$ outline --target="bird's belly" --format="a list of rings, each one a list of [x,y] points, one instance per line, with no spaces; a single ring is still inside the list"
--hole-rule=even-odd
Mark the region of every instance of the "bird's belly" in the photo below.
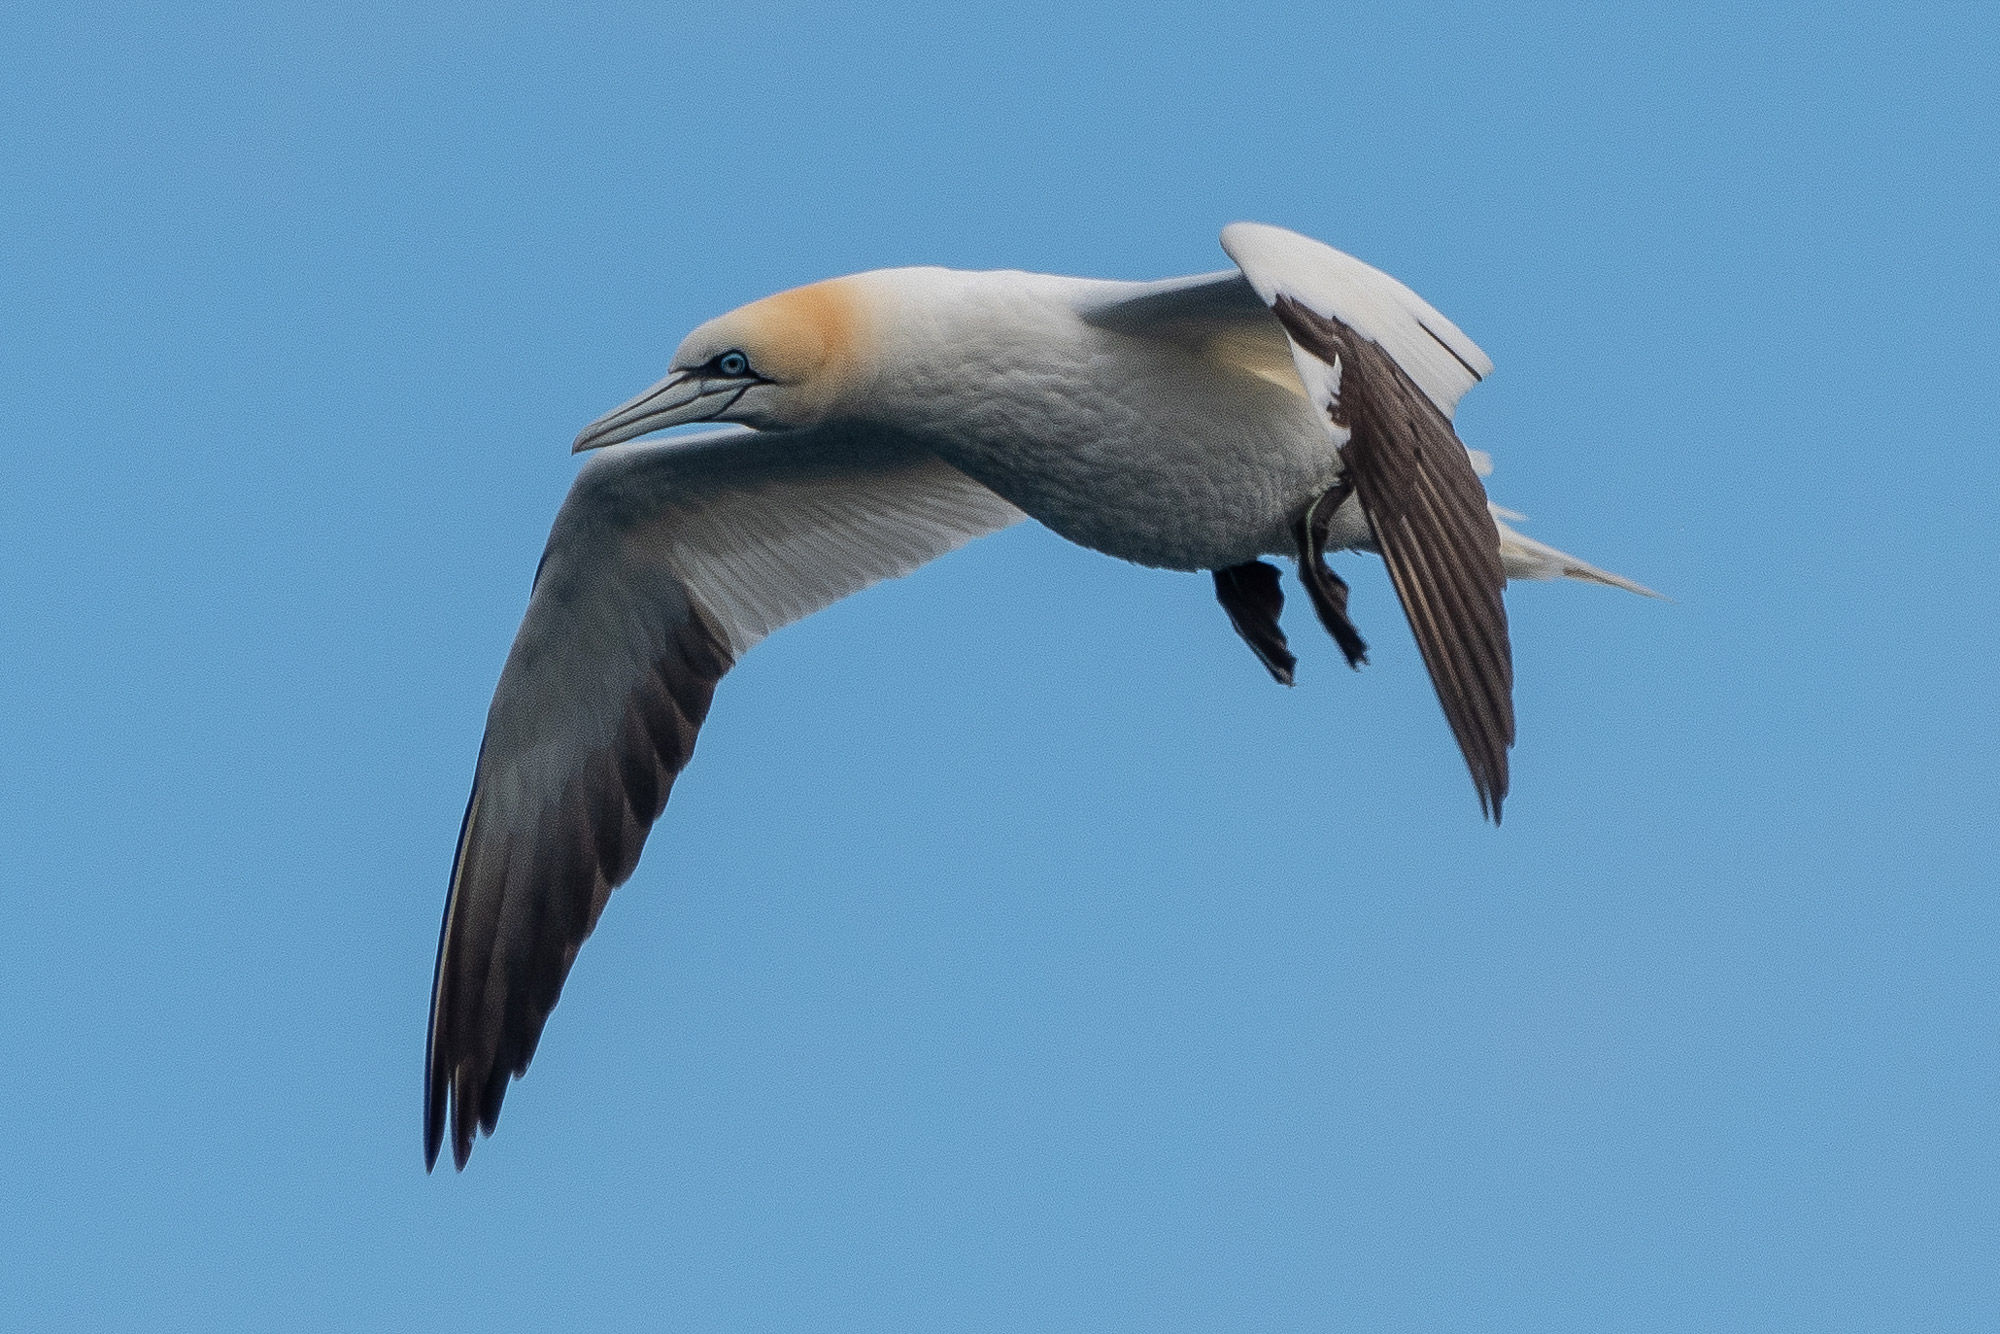
[[[1303,489],[1281,485],[1267,473],[1219,478],[1212,467],[1149,467],[1142,472],[1101,465],[1040,471],[1011,469],[987,483],[1030,516],[1068,540],[1097,551],[1148,566],[1185,570],[1223,568],[1288,548],[1286,535],[1291,518],[1304,506]]]
[[[1150,402],[1105,401],[1053,421],[1048,414],[1009,413],[1004,401],[990,401],[976,431],[964,432],[941,452],[953,463],[1055,532],[1080,545],[1143,565],[1184,570],[1216,569],[1291,550],[1290,525],[1308,503],[1336,480],[1341,468],[1334,442],[1302,398],[1272,389],[1234,404],[1225,397],[1196,402],[1184,394]]]

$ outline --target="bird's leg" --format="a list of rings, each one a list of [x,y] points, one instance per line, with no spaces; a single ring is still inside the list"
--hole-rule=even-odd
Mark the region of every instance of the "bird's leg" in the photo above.
[[[1284,601],[1277,568],[1261,561],[1252,561],[1213,571],[1217,597],[1235,629],[1279,684],[1293,685],[1296,657],[1290,652],[1278,619]]]
[[[1333,516],[1353,491],[1352,475],[1344,477],[1312,503],[1295,523],[1294,536],[1298,546],[1299,574],[1322,624],[1342,650],[1351,668],[1358,669],[1366,660],[1366,645],[1347,615],[1348,585],[1325,563],[1324,550]]]

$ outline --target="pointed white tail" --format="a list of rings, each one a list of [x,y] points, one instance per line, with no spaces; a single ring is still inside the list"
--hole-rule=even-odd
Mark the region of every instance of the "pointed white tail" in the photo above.
[[[1503,566],[1509,580],[1567,578],[1598,583],[1650,597],[1661,598],[1661,594],[1622,576],[1603,570],[1566,553],[1527,537],[1509,527],[1500,516],[1515,518],[1519,516],[1495,506],[1488,506],[1495,512]]]

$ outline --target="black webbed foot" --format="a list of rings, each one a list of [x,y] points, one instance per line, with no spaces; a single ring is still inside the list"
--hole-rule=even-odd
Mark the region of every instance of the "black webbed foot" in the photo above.
[[[1278,619],[1284,602],[1277,569],[1263,561],[1253,561],[1213,571],[1217,597],[1233,626],[1278,683],[1289,686],[1294,683],[1295,656],[1290,652]]]

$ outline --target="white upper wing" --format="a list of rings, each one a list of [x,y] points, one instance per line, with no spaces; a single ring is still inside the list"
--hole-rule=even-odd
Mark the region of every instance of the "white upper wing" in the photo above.
[[[427,1070],[426,1154],[433,1163],[444,1138],[448,1100],[455,1160],[463,1167],[477,1126],[491,1131],[509,1078],[524,1071],[569,968],[613,888],[624,881],[692,748],[716,683],[735,660],[770,632],[884,578],[894,577],[1022,517],[1014,507],[928,453],[871,435],[831,430],[765,433],[731,429],[603,449],[583,468],[557,516],[522,623],[493,699],[451,880],[434,981]]]
[[[1201,339],[1231,325],[1267,326],[1271,323],[1267,305],[1237,268],[1204,274],[1145,282],[1095,281],[1080,285],[1079,310],[1088,321],[1100,327],[1150,337]]]
[[[1281,293],[1325,317],[1337,319],[1380,346],[1449,420],[1464,392],[1492,371],[1492,360],[1454,324],[1395,278],[1325,244],[1271,225],[1241,222],[1223,228],[1221,244],[1240,269],[1143,283],[1094,283],[1079,302],[1079,313],[1095,326],[1175,342],[1302,390],[1316,401],[1338,390],[1328,366],[1290,345],[1270,312]],[[1278,366],[1289,366],[1302,384],[1293,386]]]
[[[1223,228],[1221,243],[1267,306],[1286,294],[1323,317],[1334,318],[1379,345],[1449,419],[1463,394],[1493,370],[1491,359],[1456,326],[1401,282],[1353,257],[1308,237],[1266,224],[1239,222]],[[1316,359],[1295,353],[1298,368],[1311,393],[1324,376]]]

